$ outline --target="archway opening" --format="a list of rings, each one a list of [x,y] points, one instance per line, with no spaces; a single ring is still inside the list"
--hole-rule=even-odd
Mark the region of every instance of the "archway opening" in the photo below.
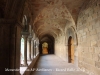
[[[70,63],[74,63],[74,41],[72,37],[70,36],[68,40],[68,62]]]
[[[47,43],[48,47],[47,48],[48,53],[46,54],[54,54],[54,38],[52,36],[48,35],[45,35],[41,38],[40,38],[39,51],[42,56],[43,52],[42,53],[43,49],[42,44],[45,43]]]
[[[25,39],[21,38],[21,44],[20,57],[20,65],[22,66],[24,63],[24,40]]]
[[[48,43],[46,42],[45,41],[42,45],[42,54],[48,54]]]

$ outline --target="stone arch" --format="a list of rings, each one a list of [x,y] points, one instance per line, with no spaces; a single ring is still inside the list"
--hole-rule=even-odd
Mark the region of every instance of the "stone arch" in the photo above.
[[[72,36],[74,40],[74,45],[78,46],[76,45],[78,45],[77,34],[75,28],[72,26],[66,29],[65,30],[66,38],[65,36],[66,44],[67,46],[68,39],[71,35]]]
[[[24,15],[22,20],[23,30],[24,31],[28,31],[28,26],[27,17],[28,16]]]
[[[54,52],[54,43],[55,41],[53,36],[51,35],[45,34],[47,35],[43,35],[40,39],[40,45],[39,43],[40,47],[39,50],[40,48],[40,54],[42,54],[42,45],[44,42],[48,43],[48,54],[54,54],[55,50]]]
[[[22,21],[22,25],[28,24],[27,23],[27,19],[26,15],[24,15]]]

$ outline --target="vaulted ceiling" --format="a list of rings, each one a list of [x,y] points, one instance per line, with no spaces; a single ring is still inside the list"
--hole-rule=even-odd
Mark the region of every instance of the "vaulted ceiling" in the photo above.
[[[36,33],[40,38],[48,34],[49,35],[54,37],[58,36],[59,33],[63,31],[67,24],[68,25],[69,23],[73,23],[71,24],[76,25],[79,12],[83,4],[86,0],[28,0],[28,4],[30,5],[30,9],[33,15],[32,18],[33,18],[32,22],[33,20],[33,28],[35,28]]]

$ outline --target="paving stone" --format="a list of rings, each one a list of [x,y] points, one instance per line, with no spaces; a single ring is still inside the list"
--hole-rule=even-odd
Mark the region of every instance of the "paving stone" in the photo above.
[[[68,63],[64,61],[58,57],[54,55],[43,55],[45,56],[40,56],[40,59],[38,61],[36,66],[34,67],[39,69],[43,68],[46,69],[50,69],[50,71],[46,72],[48,71],[35,71],[30,74],[33,75],[89,75],[87,74],[86,73],[79,70],[80,69],[73,64],[69,63]]]

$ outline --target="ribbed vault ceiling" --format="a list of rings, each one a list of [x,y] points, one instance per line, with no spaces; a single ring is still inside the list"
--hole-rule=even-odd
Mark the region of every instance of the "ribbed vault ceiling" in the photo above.
[[[63,31],[65,27],[68,23],[69,22],[73,24],[74,25],[76,24],[78,15],[83,3],[85,3],[83,2],[87,0],[29,0],[28,4],[32,6],[31,7],[30,9],[32,13],[33,11],[33,26],[35,30],[35,31],[39,38],[41,38],[43,36],[47,35],[47,34],[52,36],[54,37],[58,36],[59,33]]]

